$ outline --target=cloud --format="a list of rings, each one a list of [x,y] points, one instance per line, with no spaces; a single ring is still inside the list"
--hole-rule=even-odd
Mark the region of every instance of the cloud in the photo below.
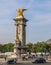
[[[31,8],[32,5],[35,0],[29,0],[29,2],[26,6],[27,9]]]
[[[51,0],[42,0],[44,1],[40,0],[36,0],[32,2],[34,3],[31,4],[30,10],[33,11],[34,9],[34,13],[36,10],[36,12],[41,13],[46,13],[51,12]]]
[[[12,20],[4,19],[2,20],[0,20],[0,43],[5,43],[14,42],[15,32],[14,22]]]
[[[51,14],[37,14],[34,16],[32,16],[30,22],[29,21],[29,26],[35,26],[33,25],[38,26],[36,25],[40,26],[49,25],[51,24]]]
[[[44,0],[44,2],[41,2],[37,3],[35,7],[38,9],[40,9],[42,12],[44,10],[45,11],[51,11],[51,0],[46,0],[48,1]],[[41,10],[41,9],[42,9],[42,10]]]

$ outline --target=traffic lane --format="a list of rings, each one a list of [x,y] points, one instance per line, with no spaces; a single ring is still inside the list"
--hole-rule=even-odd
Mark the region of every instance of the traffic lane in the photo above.
[[[13,64],[9,64],[5,63],[1,65],[51,65],[51,62],[46,62],[48,63],[21,63]]]

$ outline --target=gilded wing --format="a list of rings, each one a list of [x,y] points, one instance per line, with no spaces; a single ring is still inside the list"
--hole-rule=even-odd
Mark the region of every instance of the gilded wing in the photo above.
[[[24,17],[23,14],[24,11],[28,9],[19,9],[17,10],[18,12],[18,16],[16,17],[21,17],[19,16]]]

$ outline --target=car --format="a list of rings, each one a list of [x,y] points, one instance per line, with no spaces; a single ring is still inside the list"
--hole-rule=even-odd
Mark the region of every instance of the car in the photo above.
[[[16,64],[17,62],[16,58],[12,58],[8,60],[7,63],[8,64]]]
[[[43,58],[37,58],[33,60],[32,59],[32,63],[46,63],[46,60]]]

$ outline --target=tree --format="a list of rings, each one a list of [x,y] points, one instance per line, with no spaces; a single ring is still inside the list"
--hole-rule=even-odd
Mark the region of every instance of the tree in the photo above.
[[[30,51],[32,51],[32,48],[33,44],[31,43],[29,43],[26,45],[28,53]]]
[[[13,43],[9,43],[7,44],[0,44],[0,52],[4,53],[5,52],[9,52],[13,51],[14,44]]]

